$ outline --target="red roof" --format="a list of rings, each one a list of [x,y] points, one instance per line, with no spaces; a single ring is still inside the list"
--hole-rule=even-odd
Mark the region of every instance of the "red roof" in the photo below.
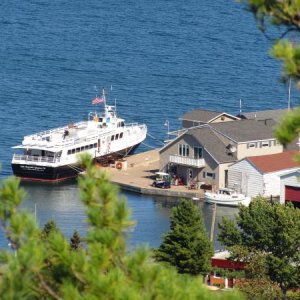
[[[246,269],[245,268],[246,264],[247,263],[243,262],[232,261],[225,259],[212,258],[211,261],[211,265],[214,267],[225,269],[240,270]]]
[[[247,157],[247,160],[255,166],[256,166],[258,170],[262,173],[267,173],[284,170],[300,167],[300,166],[294,159],[295,155],[300,153],[299,151],[294,150],[292,151],[288,151],[276,154],[259,156]]]

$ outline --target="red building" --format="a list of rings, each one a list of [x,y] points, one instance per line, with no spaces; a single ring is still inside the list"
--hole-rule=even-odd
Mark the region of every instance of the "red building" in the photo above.
[[[221,269],[232,271],[244,270],[246,263],[242,262],[238,262],[232,261],[228,259],[230,255],[228,251],[224,251],[220,252],[217,252],[211,259],[211,263],[212,267],[216,268]],[[211,272],[209,276],[208,277],[208,284],[212,286],[216,286],[228,288],[233,288],[235,279],[233,278],[228,278],[225,276],[221,276],[216,272]]]

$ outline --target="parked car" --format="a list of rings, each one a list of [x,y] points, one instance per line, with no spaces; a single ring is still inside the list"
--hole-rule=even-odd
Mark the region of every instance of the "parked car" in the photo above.
[[[155,180],[152,184],[153,187],[163,188],[163,189],[172,187],[171,186],[171,178],[169,174],[168,173],[160,172],[156,172],[155,175],[156,175],[156,179]]]

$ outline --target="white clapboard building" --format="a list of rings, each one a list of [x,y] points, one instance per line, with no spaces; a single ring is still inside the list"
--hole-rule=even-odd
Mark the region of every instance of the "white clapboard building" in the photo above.
[[[280,176],[295,171],[299,170],[299,164],[295,163],[294,156],[298,151],[292,150],[294,151],[289,151],[275,154],[258,156],[248,157],[244,158],[229,166],[228,171],[228,186],[236,189],[247,196],[254,197],[259,195],[267,197],[280,195]]]

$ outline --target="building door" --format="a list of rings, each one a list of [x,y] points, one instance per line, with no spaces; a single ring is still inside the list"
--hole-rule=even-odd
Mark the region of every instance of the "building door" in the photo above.
[[[224,175],[225,181],[224,184],[225,182],[225,187],[228,187],[228,170],[223,171],[226,173]]]
[[[193,169],[189,168],[187,170],[187,183],[191,182],[193,179]]]
[[[285,201],[289,201],[293,203],[296,207],[300,207],[300,187],[289,186],[285,186]]]

